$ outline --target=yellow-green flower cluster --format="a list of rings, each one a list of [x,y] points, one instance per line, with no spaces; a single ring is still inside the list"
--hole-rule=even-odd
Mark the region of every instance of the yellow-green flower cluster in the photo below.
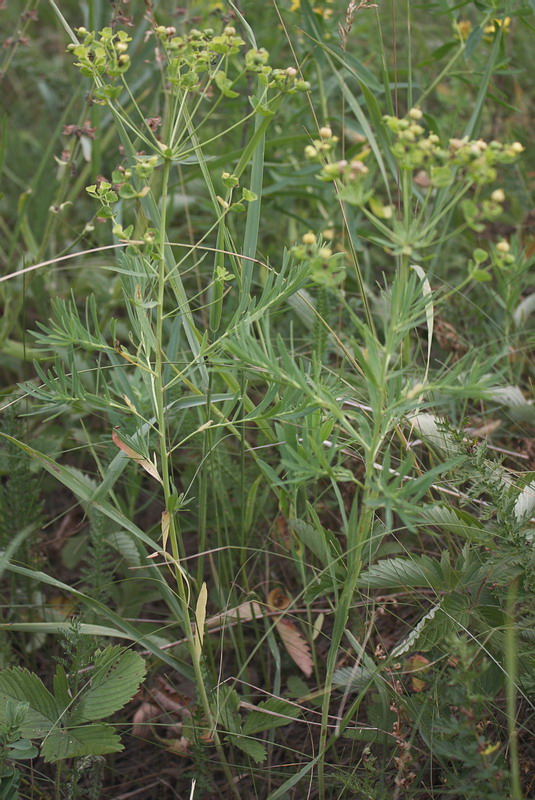
[[[201,75],[206,72],[224,96],[234,98],[239,96],[233,85],[242,73],[256,73],[266,86],[291,95],[298,91],[308,91],[310,84],[301,79],[296,68],[274,69],[268,65],[269,53],[264,49],[252,48],[246,52],[242,65],[236,62],[239,72],[234,81],[228,74],[227,59],[240,53],[246,43],[232,26],[226,26],[220,34],[215,34],[213,29],[198,30],[194,28],[183,35],[177,35],[176,27],[160,25],[152,31],[158,42],[158,48],[165,53],[167,81],[188,92],[198,92],[201,88]],[[126,52],[130,38],[123,30],[113,34],[111,28],[104,28],[98,35],[79,27],[78,33],[84,43],[68,47],[78,59],[76,63],[84,75],[102,80],[107,76],[114,78],[126,71],[130,65],[130,57]],[[122,85],[98,85],[94,93],[102,102],[117,99],[122,91]]]
[[[72,44],[67,47],[78,59],[76,63],[83,75],[90,77],[107,75],[113,78],[125,73],[130,65],[130,57],[127,52],[129,43],[131,39],[125,31],[119,31],[115,33],[108,27],[102,29],[98,34],[94,32],[88,32],[83,26],[76,30],[78,37],[83,38],[83,42],[77,45]]]
[[[310,231],[302,236],[301,244],[296,245],[290,250],[297,262],[308,262],[311,280],[321,286],[333,288],[343,281],[345,277],[345,270],[341,262],[344,257],[344,253],[334,253],[331,247],[319,237]]]
[[[466,136],[461,139],[451,138],[446,145],[442,144],[438,135],[429,132],[420,124],[423,117],[422,110],[413,107],[404,118],[386,116],[382,118],[396,138],[391,150],[401,167],[408,170],[425,170],[428,175],[430,185],[437,187],[448,186],[455,178],[456,174],[460,168],[470,182],[477,185],[492,183],[497,177],[496,165],[512,163],[524,149],[518,141],[508,145],[497,141],[487,142],[483,139],[471,140]]]
[[[199,73],[215,68],[213,79],[222,94],[230,98],[238,97],[239,93],[234,90],[234,83],[225,70],[216,68],[228,57],[237,55],[246,44],[233,26],[226,26],[221,34],[215,35],[212,29],[199,30],[193,29],[185,36],[176,36],[175,28],[167,28],[160,26],[155,31],[166,51],[169,59],[168,68],[169,81],[187,90],[193,90],[199,85]],[[266,86],[288,93],[307,90],[311,87],[307,82],[300,80],[296,69],[291,67],[284,69],[273,69],[269,64],[269,53],[263,48],[251,48],[244,55],[243,71],[256,73]]]
[[[332,128],[328,125],[324,125],[319,130],[319,138],[312,141],[313,142],[305,147],[304,153],[306,158],[313,161],[321,161],[325,156],[331,152],[336,144],[339,140],[337,136],[333,135]]]
[[[515,262],[515,258],[511,251],[511,244],[505,239],[501,239],[496,244],[494,248],[493,257],[494,264],[501,269],[505,269],[511,266]]]
[[[239,51],[239,47],[244,44],[240,37],[225,35],[216,38],[212,29],[203,30],[191,29],[186,36],[176,36],[176,29],[172,26],[167,27],[159,26],[154,31],[167,55],[167,78],[171,84],[178,86],[186,91],[194,90],[199,85],[199,76],[211,68],[213,55],[209,48],[214,38],[220,39],[220,47],[223,52],[227,51],[234,53]]]
[[[330,182],[339,181],[340,198],[354,205],[363,205],[369,199],[371,192],[364,184],[363,180],[370,172],[364,161],[371,150],[366,146],[351,159],[334,160],[333,155],[334,148],[338,141],[338,137],[333,134],[330,126],[326,125],[319,129],[319,138],[314,140],[312,144],[306,146],[304,153],[306,158],[312,161],[324,162],[327,158],[316,178],[323,182]]]

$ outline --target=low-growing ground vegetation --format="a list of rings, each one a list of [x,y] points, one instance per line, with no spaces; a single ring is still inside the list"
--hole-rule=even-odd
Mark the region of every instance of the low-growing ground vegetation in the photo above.
[[[532,47],[535,27],[534,0],[409,1],[301,0],[198,2],[29,0],[25,4],[1,2],[0,275],[0,570],[3,614],[0,626],[0,798],[20,798],[199,798],[362,800],[518,800],[534,796],[535,582],[534,295],[531,269],[535,250]]]

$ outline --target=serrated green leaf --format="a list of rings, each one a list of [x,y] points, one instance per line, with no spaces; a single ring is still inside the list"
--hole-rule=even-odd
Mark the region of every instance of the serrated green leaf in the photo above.
[[[229,686],[223,684],[218,691],[217,703],[213,710],[218,721],[223,730],[231,734],[238,734],[241,728],[241,722],[238,714],[240,699],[236,690]]]
[[[56,701],[37,675],[19,667],[14,667],[0,672],[0,723],[5,722],[8,701],[29,703],[25,718],[20,727],[22,736],[26,738],[42,738],[55,726],[61,713]]]
[[[404,558],[384,559],[361,574],[358,584],[360,588],[372,589],[370,588],[423,587],[438,589],[448,588],[440,564],[436,561],[426,556],[416,556],[412,558]]]
[[[427,523],[475,542],[488,542],[491,538],[488,532],[480,524],[475,517],[466,512],[444,504],[426,505],[422,510],[422,516]]]
[[[244,735],[252,735],[260,732],[287,725],[299,715],[299,709],[295,706],[279,698],[271,698],[258,704],[258,711],[252,711],[245,720],[242,728]]]
[[[307,683],[299,675],[291,675],[287,681],[287,689],[286,694],[292,698],[298,698],[306,696],[309,693],[310,689]]]
[[[101,755],[120,751],[124,749],[119,737],[112,725],[101,724],[92,724],[79,727],[69,728],[56,728],[52,730],[43,743],[41,750],[41,754],[46,762],[54,762],[65,758],[78,757],[89,755]]]
[[[71,698],[69,694],[68,682],[65,670],[62,665],[58,664],[53,680],[53,689],[56,700],[61,708],[67,708],[71,702]]]
[[[323,565],[327,565],[331,559],[328,544],[322,531],[315,528],[304,521],[299,519],[289,519],[288,525],[298,538],[319,560]]]
[[[146,672],[146,666],[144,661],[138,654],[131,650],[125,650],[117,645],[107,647],[96,655],[93,672],[89,686],[84,690],[74,706],[70,722],[82,722],[101,719],[109,716],[121,708],[130,700],[137,690]]]
[[[267,757],[267,751],[265,746],[257,740],[240,736],[230,735],[229,739],[232,743],[244,752],[257,763],[264,761]]]

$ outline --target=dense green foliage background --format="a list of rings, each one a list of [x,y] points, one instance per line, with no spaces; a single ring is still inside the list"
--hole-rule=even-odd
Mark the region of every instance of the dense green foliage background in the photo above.
[[[535,28],[533,1],[425,2],[187,2],[1,2],[0,297],[0,568],[3,614],[0,632],[0,789],[1,798],[319,798],[519,800],[534,795],[534,554],[533,255],[535,251],[532,41]]]

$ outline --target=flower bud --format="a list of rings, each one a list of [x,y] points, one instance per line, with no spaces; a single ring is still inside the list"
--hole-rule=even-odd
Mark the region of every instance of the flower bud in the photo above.
[[[340,168],[338,164],[326,164],[322,171],[322,175],[326,178],[332,180],[337,179],[340,175]]]
[[[315,244],[317,240],[315,234],[311,231],[308,232],[302,236],[302,240],[303,244],[308,245],[313,245]]]
[[[424,133],[424,128],[416,123],[412,123],[409,127],[409,131],[410,131],[417,136],[418,136]]]
[[[492,192],[491,196],[491,200],[497,203],[502,203],[504,202],[506,198],[505,193],[502,189],[497,189]]]
[[[418,108],[414,107],[410,109],[408,113],[409,117],[413,120],[420,120],[423,116],[423,112]]]
[[[231,26],[227,26],[224,30],[224,34],[227,36],[233,36],[236,34],[236,30],[235,28]]]
[[[327,259],[331,257],[332,255],[332,251],[330,248],[326,247],[321,247],[318,252],[318,256],[323,259]]]
[[[332,129],[328,126],[324,126],[320,128],[319,133],[321,139],[328,139],[332,138]]]
[[[286,70],[286,74],[290,77],[295,77],[297,74],[297,69],[293,67],[288,67]]]
[[[496,250],[501,254],[505,254],[509,253],[510,249],[510,243],[505,240],[500,240],[496,245]]]
[[[524,147],[520,142],[516,141],[511,146],[511,150],[516,154],[520,154],[524,151]]]

